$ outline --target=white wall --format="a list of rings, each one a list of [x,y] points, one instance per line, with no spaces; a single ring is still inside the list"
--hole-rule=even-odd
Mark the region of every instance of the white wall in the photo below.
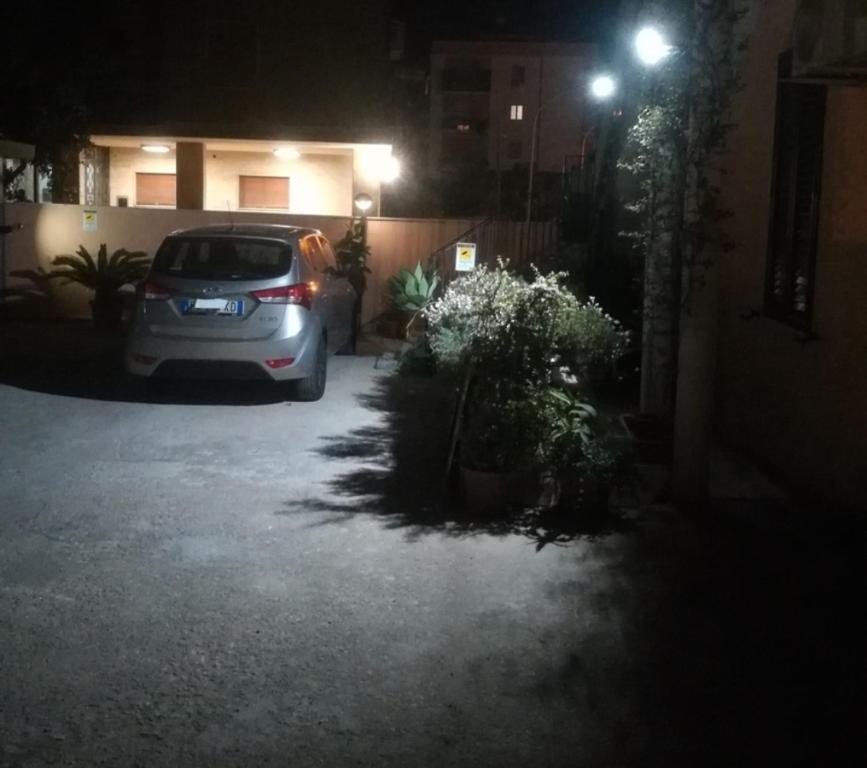
[[[117,199],[121,196],[127,197],[131,207],[137,205],[136,196],[136,173],[175,173],[175,150],[163,155],[147,153],[138,148],[110,147],[110,154],[109,193],[111,205],[117,205]]]
[[[178,229],[227,222],[226,214],[218,211],[103,207],[97,207],[97,231],[88,233],[83,230],[82,214],[86,206],[48,204],[20,204],[7,206],[7,223],[21,223],[24,227],[6,236],[7,271],[39,267],[49,270],[54,256],[74,252],[81,243],[92,253],[96,253],[100,243],[106,243],[110,253],[119,248],[144,251],[152,257],[166,234]],[[387,279],[401,267],[414,267],[418,259],[424,263],[435,250],[458,237],[475,223],[470,220],[412,220],[372,219],[369,223],[368,239],[371,251],[368,291],[364,303],[364,321],[369,320],[385,308]],[[231,217],[238,223],[275,223],[317,228],[335,243],[343,236],[350,222],[349,217],[309,216],[240,212]],[[75,285],[63,286],[55,283],[53,290],[59,309],[68,316],[87,317],[91,294]],[[9,285],[19,284],[21,280],[10,278]]]
[[[279,159],[269,152],[233,152],[208,150],[206,154],[206,178],[205,207],[209,210],[239,210],[239,175],[289,177],[289,213],[300,214],[350,216],[352,212],[353,188],[353,160],[351,155],[306,154],[295,160]]]
[[[286,176],[290,177],[290,197],[288,213],[299,214],[351,216],[353,201],[353,158],[351,153],[339,154],[306,154],[295,160],[281,160],[269,152],[207,151],[206,156],[205,209],[214,211],[239,210],[239,175]],[[175,151],[162,155],[147,154],[138,148],[110,147],[110,178],[109,187],[111,204],[116,206],[119,195],[128,197],[130,206],[135,206],[136,173],[175,173]]]

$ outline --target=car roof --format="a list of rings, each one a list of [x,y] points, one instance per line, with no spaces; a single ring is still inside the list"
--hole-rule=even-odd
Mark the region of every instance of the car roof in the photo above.
[[[172,231],[170,237],[178,236],[199,237],[222,236],[256,237],[274,239],[289,242],[299,237],[312,234],[322,234],[318,230],[288,225],[268,224],[247,224],[228,223],[224,224],[217,224]]]

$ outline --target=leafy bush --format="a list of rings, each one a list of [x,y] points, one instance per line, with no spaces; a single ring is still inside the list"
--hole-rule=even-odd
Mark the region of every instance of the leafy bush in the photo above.
[[[360,302],[367,286],[367,276],[371,271],[367,265],[367,261],[370,256],[370,248],[366,243],[364,223],[359,221],[350,223],[343,237],[335,244],[336,268],[329,267],[328,271],[335,276],[346,278],[355,290]]]
[[[468,468],[496,472],[555,472],[578,483],[612,478],[618,455],[605,444],[595,409],[583,398],[557,386],[564,367],[581,382],[597,366],[613,363],[624,352],[627,336],[595,301],[581,302],[566,286],[563,273],[543,275],[534,269],[527,281],[509,273],[503,263],[494,268],[481,267],[450,284],[442,296],[423,311],[429,322],[431,348],[439,367],[463,367],[470,380],[461,435],[461,463]]]
[[[588,301],[579,304],[563,316],[560,330],[560,346],[565,362],[578,374],[586,377],[589,372],[611,366],[619,360],[627,350],[629,334],[620,326],[619,322],[606,313],[592,296]]]
[[[543,275],[534,269],[532,281],[525,281],[509,273],[502,261],[495,269],[480,267],[469,274],[450,283],[443,296],[423,311],[429,322],[431,348],[439,363],[448,367],[472,358],[487,370],[499,370],[506,374],[538,382],[550,382],[554,371],[565,366],[583,378],[593,368],[614,362],[625,352],[628,335],[593,299],[583,303],[564,285],[565,276],[560,273]]]

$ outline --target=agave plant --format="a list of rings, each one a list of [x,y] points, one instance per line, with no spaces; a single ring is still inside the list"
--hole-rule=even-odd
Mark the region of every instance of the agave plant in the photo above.
[[[396,308],[409,313],[417,314],[427,307],[432,300],[439,284],[439,278],[434,269],[425,274],[419,261],[414,271],[403,268],[397,275],[390,278],[388,283],[391,302]]]
[[[92,306],[94,320],[98,326],[113,327],[119,324],[122,311],[122,300],[118,292],[123,285],[136,283],[144,279],[148,270],[149,259],[145,253],[140,251],[131,252],[124,249],[117,250],[109,257],[105,243],[100,245],[95,260],[84,246],[80,245],[75,254],[56,256],[52,262],[52,266],[66,269],[54,269],[49,273],[50,277],[65,280],[65,284],[76,283],[94,291]]]

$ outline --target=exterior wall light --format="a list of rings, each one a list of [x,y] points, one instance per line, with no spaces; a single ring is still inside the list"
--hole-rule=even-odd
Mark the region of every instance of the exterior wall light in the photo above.
[[[390,183],[396,180],[400,175],[401,168],[400,163],[395,157],[389,156],[384,161],[379,174],[380,181],[384,183]]]
[[[296,149],[289,147],[281,147],[273,150],[274,155],[279,159],[288,160],[294,160],[300,158],[300,153]]]
[[[606,100],[612,97],[615,93],[617,89],[617,83],[610,75],[599,75],[592,80],[590,86],[590,91],[593,98],[600,101]]]
[[[362,214],[363,215],[370,209],[373,204],[373,200],[369,194],[365,193],[360,193],[355,196],[354,201],[355,205]]]
[[[646,66],[656,66],[662,61],[670,55],[672,48],[666,41],[658,29],[650,26],[641,29],[637,34],[635,40],[635,51],[640,62]]]
[[[146,152],[156,154],[166,154],[170,152],[170,147],[166,145],[158,144],[142,144],[141,149]]]

